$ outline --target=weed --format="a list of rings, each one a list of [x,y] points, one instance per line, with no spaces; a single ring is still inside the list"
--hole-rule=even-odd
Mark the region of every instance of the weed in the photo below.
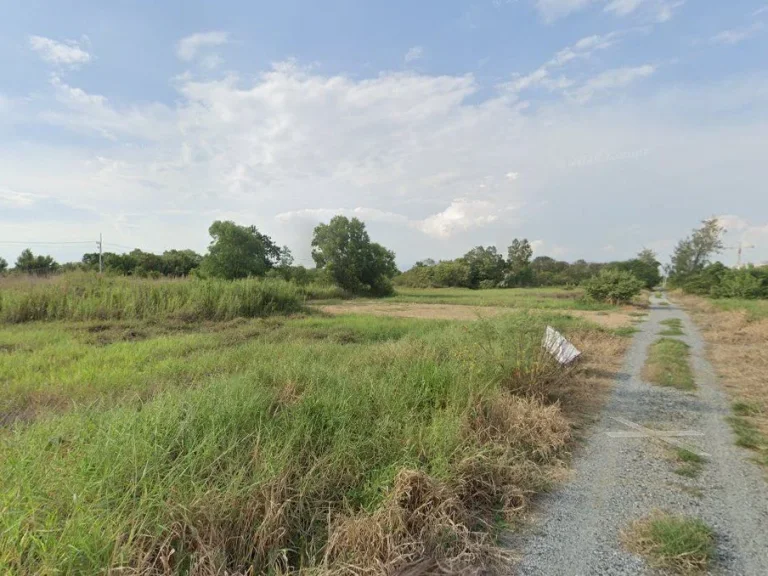
[[[682,574],[699,573],[707,570],[714,556],[715,550],[715,536],[713,530],[704,522],[697,518],[676,516],[661,512],[656,512],[646,519],[636,522],[624,536],[624,540],[631,551],[647,556],[654,565]]]
[[[676,458],[680,465],[674,471],[679,475],[691,478],[695,478],[699,476],[703,468],[704,463],[706,463],[706,459],[698,454],[684,448],[676,448]]]
[[[663,386],[668,386],[690,391],[695,388],[694,376],[689,361],[689,346],[680,340],[668,338],[660,338],[650,347],[643,372],[644,378],[648,381]]]
[[[672,318],[664,320],[659,323],[668,327],[660,333],[660,335],[665,336],[679,336],[684,334],[682,327],[682,321],[677,318]]]

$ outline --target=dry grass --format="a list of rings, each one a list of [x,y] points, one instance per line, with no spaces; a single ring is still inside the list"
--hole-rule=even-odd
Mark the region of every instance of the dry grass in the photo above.
[[[760,462],[768,467],[768,388],[766,381],[768,366],[768,318],[755,317],[746,310],[722,310],[712,302],[703,298],[687,295],[675,295],[675,300],[679,302],[691,313],[707,344],[708,356],[734,404],[735,414],[732,421],[741,445],[756,450]]]
[[[714,556],[715,551],[714,547],[715,537],[711,528],[698,518],[675,516],[662,512],[655,512],[649,517],[634,523],[621,537],[630,551],[646,556],[654,566],[679,574],[697,574],[707,570]]]

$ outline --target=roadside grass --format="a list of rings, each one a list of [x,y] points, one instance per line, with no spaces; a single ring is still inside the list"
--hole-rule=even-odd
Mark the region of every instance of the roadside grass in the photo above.
[[[689,361],[689,346],[682,341],[670,338],[660,338],[650,346],[643,371],[643,377],[648,381],[658,385],[672,387],[684,390],[693,390],[695,386],[694,376]]]
[[[755,451],[756,461],[768,468],[768,389],[765,375],[768,370],[768,301],[748,300],[714,300],[679,294],[674,297],[691,313],[707,344],[707,353],[732,401],[733,416],[729,419],[736,436],[737,444]]]
[[[659,322],[666,327],[668,327],[659,333],[659,334],[663,336],[677,336],[684,335],[684,332],[682,328],[682,320],[677,318],[670,318]]]
[[[679,475],[691,478],[697,478],[700,474],[707,459],[696,453],[684,448],[676,448],[675,453],[676,459],[679,465],[674,471]]]
[[[711,301],[715,307],[723,311],[745,312],[749,321],[756,321],[768,319],[768,300],[727,299],[715,299]]]
[[[544,288],[520,288],[475,290],[460,288],[446,288],[424,289],[397,287],[395,295],[386,300],[392,302],[450,304],[476,306],[488,306],[530,309],[530,308],[568,310],[615,310],[619,307],[586,299],[582,289]]]
[[[0,573],[282,573],[301,570],[325,573],[397,573],[423,561],[457,572],[501,564],[506,554],[493,540],[493,525],[499,518],[511,523],[529,508],[530,498],[560,478],[575,425],[601,396],[627,342],[585,321],[552,313],[519,314],[471,323],[362,316],[238,319],[227,322],[144,321],[41,322],[0,326],[0,378],[5,390],[0,406],[6,425],[0,431]],[[586,354],[580,365],[564,371],[541,351],[541,334],[548,323],[565,332]]]
[[[704,573],[708,570],[715,554],[715,533],[704,521],[697,518],[672,515],[664,512],[656,512],[649,517],[633,524],[623,536],[624,542],[631,551],[646,556],[654,566],[680,574]]]

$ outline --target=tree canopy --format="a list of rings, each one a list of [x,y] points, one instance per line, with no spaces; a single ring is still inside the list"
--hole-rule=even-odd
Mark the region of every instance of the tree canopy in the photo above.
[[[202,259],[201,270],[204,275],[229,279],[243,278],[251,276],[261,276],[278,264],[284,256],[283,251],[270,237],[260,233],[255,226],[240,226],[231,221],[216,221],[209,227],[209,233],[212,238],[207,255]]]
[[[0,273],[2,273],[6,271],[8,267],[8,263],[7,262],[4,258],[0,257]]]
[[[674,282],[682,280],[687,275],[699,273],[710,264],[712,256],[721,252],[724,248],[722,240],[722,235],[725,231],[715,216],[703,221],[701,227],[692,231],[691,235],[680,241],[674,249],[669,270],[670,279]]]
[[[347,290],[358,293],[363,292],[380,295],[391,293],[392,289],[390,280],[397,272],[394,253],[379,244],[371,242],[364,223],[356,218],[349,219],[343,216],[336,216],[327,224],[321,223],[314,230],[312,242],[312,256],[318,268],[324,269],[338,285]]]
[[[24,249],[15,262],[15,270],[31,274],[45,275],[56,271],[59,267],[58,263],[49,255],[44,256],[42,255],[35,256],[30,249]]]

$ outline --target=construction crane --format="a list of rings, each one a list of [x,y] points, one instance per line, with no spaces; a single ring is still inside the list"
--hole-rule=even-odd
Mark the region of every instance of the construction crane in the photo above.
[[[737,250],[737,260],[736,269],[740,269],[742,266],[742,254],[744,249],[749,249],[757,247],[752,244],[745,243],[744,241],[741,241],[738,246],[726,246],[725,249],[730,250]]]

